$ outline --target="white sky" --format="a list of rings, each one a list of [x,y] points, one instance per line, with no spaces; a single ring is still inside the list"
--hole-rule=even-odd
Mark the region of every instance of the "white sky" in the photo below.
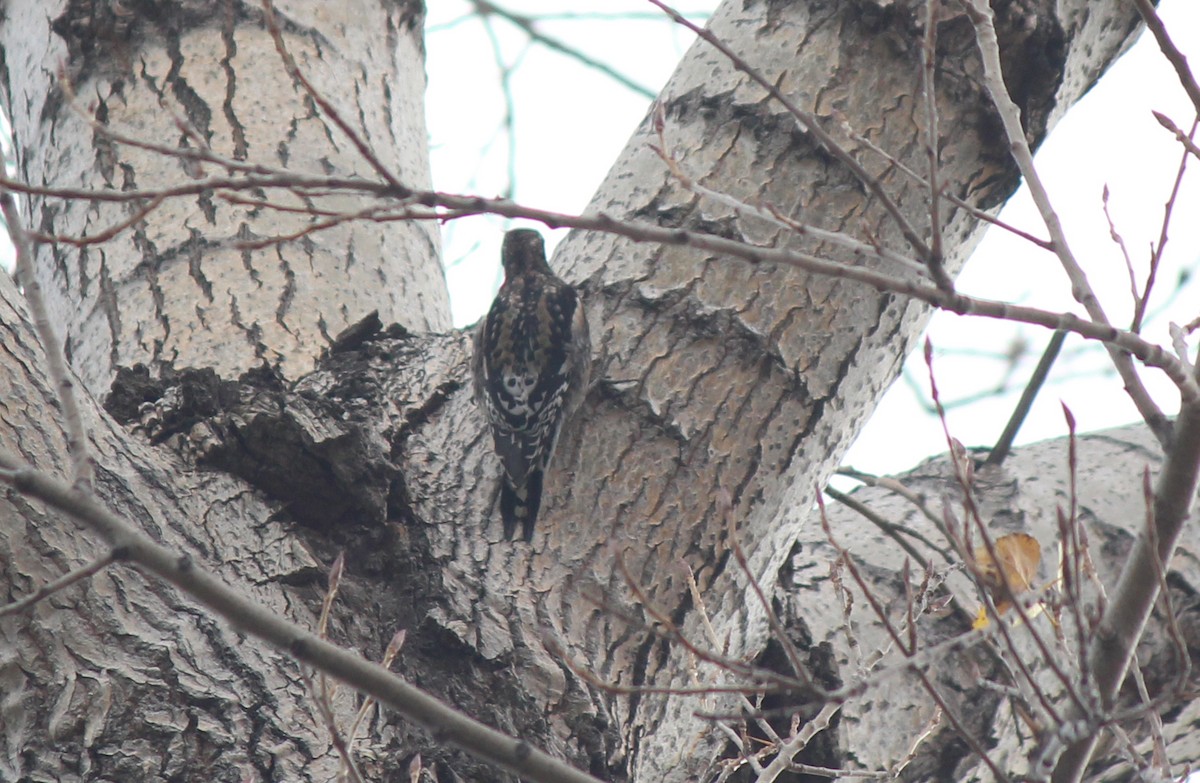
[[[430,4],[428,120],[433,147],[434,185],[443,190],[498,196],[508,189],[510,143],[518,202],[568,212],[580,212],[646,110],[648,101],[591,69],[528,42],[526,35],[502,19],[492,19],[490,35],[465,0],[441,0]],[[1130,252],[1141,285],[1150,242],[1158,237],[1164,205],[1179,162],[1180,148],[1149,114],[1159,110],[1187,129],[1194,114],[1176,78],[1147,34],[1059,124],[1037,160],[1074,250],[1115,323],[1127,325],[1131,310],[1128,271],[1110,236],[1101,207],[1102,187],[1110,186],[1110,210]],[[950,411],[951,432],[968,445],[990,444],[998,435],[1049,335],[1048,331],[938,313],[931,327],[938,383],[944,401],[997,386],[1006,372],[1005,363],[980,355],[1006,352],[1016,338],[1028,341],[1031,353],[1016,366],[1011,392]],[[572,16],[596,7],[611,15],[631,10],[646,19],[560,18],[539,23],[538,30],[579,48],[657,93],[691,39],[681,27],[655,19],[650,4],[632,0],[570,3]],[[1101,351],[1080,352],[1082,341],[1071,338],[1017,442],[1060,436],[1065,430],[1060,402],[1072,408],[1081,431],[1128,423],[1137,417]],[[1059,310],[1077,310],[1055,257],[993,228],[958,281],[964,292]],[[917,395],[902,380],[891,390],[845,461],[867,471],[896,472],[946,448],[940,424],[922,412]],[[499,282],[498,247],[506,223],[498,218],[478,218],[450,223],[443,234],[456,325],[472,323],[484,312]],[[1182,268],[1196,273],[1200,252],[1200,186],[1195,175],[1185,179],[1151,310],[1166,309],[1147,325],[1146,335],[1167,345],[1167,321],[1184,323],[1200,315],[1195,284],[1167,303]],[[1160,12],[1177,43],[1195,63],[1200,63],[1200,1],[1162,0]],[[1024,189],[1008,205],[1001,218],[1038,235],[1046,235]],[[508,67],[516,138],[509,140],[501,127],[505,108],[496,51]],[[1156,371],[1143,373],[1167,413],[1177,410],[1177,397]],[[511,0],[504,7],[533,16],[565,7],[554,0]],[[927,372],[919,352],[905,373],[926,385]],[[678,4],[682,11],[706,11],[711,1]]]

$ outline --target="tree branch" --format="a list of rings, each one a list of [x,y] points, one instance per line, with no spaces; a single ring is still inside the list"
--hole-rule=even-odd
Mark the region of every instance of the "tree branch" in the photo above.
[[[46,475],[28,468],[6,452],[0,452],[0,480],[25,494],[41,500],[99,533],[111,547],[125,553],[129,562],[175,586],[245,632],[391,707],[430,732],[438,740],[452,744],[475,756],[528,779],[542,783],[599,783],[596,779],[525,743],[495,730],[442,703],[381,666],[326,641],[247,598],[198,566],[189,554],[176,552],[152,541],[91,498]]]

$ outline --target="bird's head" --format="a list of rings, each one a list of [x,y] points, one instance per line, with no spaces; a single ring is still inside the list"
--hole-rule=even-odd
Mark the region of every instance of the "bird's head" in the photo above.
[[[538,231],[531,229],[513,229],[505,234],[502,247],[502,262],[506,278],[510,279],[521,274],[538,273],[551,273],[546,259],[543,238]]]

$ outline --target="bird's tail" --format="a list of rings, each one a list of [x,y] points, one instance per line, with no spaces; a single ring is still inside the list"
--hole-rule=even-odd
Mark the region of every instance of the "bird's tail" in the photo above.
[[[534,470],[527,475],[523,486],[514,486],[507,476],[503,477],[499,504],[503,523],[505,539],[513,539],[518,525],[521,525],[523,541],[532,541],[534,527],[542,498],[543,474],[542,470]]]

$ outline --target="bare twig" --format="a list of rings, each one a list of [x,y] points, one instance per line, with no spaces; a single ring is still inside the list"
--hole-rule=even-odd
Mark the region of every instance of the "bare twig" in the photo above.
[[[318,177],[289,173],[212,177],[162,188],[139,191],[93,190],[35,186],[0,177],[0,186],[19,192],[62,198],[122,202],[196,194],[211,190],[243,190],[280,188],[318,195],[323,192],[349,191],[380,197],[401,199],[402,203],[440,209],[439,219],[454,219],[483,213],[540,221],[552,228],[567,227],[618,234],[635,241],[691,247],[756,263],[776,263],[790,265],[810,272],[860,282],[882,291],[908,296],[952,312],[1033,324],[1053,329],[1063,329],[1127,352],[1146,364],[1163,370],[1179,389],[1185,401],[1200,400],[1200,386],[1177,357],[1157,345],[1127,331],[1118,330],[1105,323],[1082,319],[1072,313],[1060,313],[963,295],[860,266],[841,263],[789,249],[762,247],[713,235],[634,221],[620,221],[604,213],[577,216],[522,206],[508,200],[413,190],[353,177]]]
[[[380,665],[389,670],[392,663],[402,647],[406,638],[406,631],[402,629],[394,634],[385,651]],[[357,736],[360,726],[372,707],[376,704],[375,699],[368,695],[364,700],[348,733],[349,744],[351,748]]]
[[[948,534],[943,521],[927,503],[925,497],[909,489],[895,479],[888,477],[881,477],[848,467],[844,467],[837,469],[836,474],[859,480],[868,486],[883,488],[905,499],[911,504],[932,524],[944,535]],[[957,562],[944,548],[935,547],[949,563]]]
[[[0,480],[25,494],[40,499],[97,532],[111,546],[126,552],[129,562],[175,586],[245,632],[379,700],[447,742],[483,760],[540,783],[599,783],[596,779],[519,740],[499,732],[438,701],[386,669],[326,641],[238,593],[199,566],[191,556],[157,544],[91,498],[42,473],[30,469],[8,454],[0,451]]]
[[[931,239],[926,261],[931,277],[939,288],[948,291],[953,290],[953,282],[945,268],[942,243],[942,231],[940,214],[939,147],[935,73],[936,64],[937,19],[940,0],[926,0],[925,28],[922,49],[922,62],[921,77],[926,119],[926,149],[929,165],[928,182],[930,194],[929,210]]]
[[[932,563],[906,539],[913,538],[939,554],[949,564],[954,565],[956,562],[945,548],[939,546],[923,534],[905,525],[888,520],[876,512],[867,504],[860,502],[851,495],[842,492],[831,486],[826,486],[824,490],[825,494],[859,514],[890,538],[926,570],[932,569]]]
[[[361,156],[383,181],[396,190],[403,190],[402,186],[389,167],[382,163],[368,142],[349,123],[323,94],[315,88],[297,64],[288,49],[278,22],[272,0],[261,0],[266,26],[275,44],[278,53],[285,68],[293,79],[300,84],[306,93],[322,111],[345,135]]]
[[[889,779],[899,779],[900,774],[915,757],[921,745],[930,737],[940,725],[942,716],[941,710],[935,708],[924,728],[914,740],[906,756],[894,764],[889,771]]]
[[[1130,328],[1131,332],[1136,333],[1140,331],[1163,254],[1168,241],[1168,230],[1183,180],[1189,155],[1186,148],[1181,154],[1171,192],[1165,205],[1158,241],[1152,246],[1146,279],[1141,296],[1135,301],[1135,309]],[[1200,116],[1193,123],[1188,136],[1189,140],[1193,138],[1200,127]]]
[[[727,490],[722,488],[718,490],[718,503],[724,514],[735,559],[754,592],[759,604],[764,611],[775,638],[782,647],[797,678],[809,685],[813,685],[811,676],[798,651],[786,631],[765,594],[757,577],[752,571],[742,548],[735,535],[736,521],[733,516],[732,499]]]
[[[75,188],[36,186],[6,177],[0,177],[0,187],[16,192],[74,200],[123,203],[200,194],[221,189],[247,191],[275,188],[308,192],[351,192],[380,197],[411,199],[415,192],[403,186],[396,187],[354,176],[316,176],[290,171],[269,169],[261,173],[248,173],[238,176],[230,175],[206,177],[164,187],[130,190]]]
[[[1192,666],[1190,653],[1175,611],[1166,577],[1165,561],[1154,559],[1152,563],[1158,591],[1163,600],[1163,613],[1166,619],[1167,633],[1177,657],[1175,688],[1166,690],[1170,693],[1183,693],[1190,678]],[[1154,517],[1155,507],[1153,485],[1148,466],[1143,470],[1143,494],[1146,506],[1146,532],[1152,551],[1159,551],[1158,530]]]
[[[1079,660],[1077,665],[1080,689],[1086,693],[1089,689],[1090,675],[1085,656],[1087,646],[1089,629],[1084,617],[1083,594],[1082,588],[1085,564],[1091,561],[1087,556],[1081,521],[1078,512],[1078,469],[1076,423],[1073,414],[1064,403],[1062,407],[1068,430],[1068,485],[1069,505],[1066,514],[1056,508],[1059,521],[1063,591],[1068,609],[1075,621]]]
[[[511,65],[505,61],[502,45],[488,15],[481,12],[483,27],[492,48],[494,62],[499,72],[500,90],[504,106],[504,113],[497,133],[502,133],[507,143],[505,154],[507,173],[505,185],[499,194],[510,199],[515,195],[517,147],[515,126],[516,109],[513,97],[513,77],[522,57],[518,57]]]
[[[793,760],[807,745],[816,734],[826,729],[835,714],[841,709],[841,705],[833,704],[825,704],[817,715],[807,722],[802,730],[797,732],[779,748],[775,757],[762,771],[755,780],[755,783],[772,783],[784,772],[793,768]],[[834,770],[839,775],[841,770]]]
[[[28,232],[29,238],[39,243],[54,244],[66,244],[77,247],[83,247],[100,244],[108,241],[122,232],[142,221],[165,201],[165,197],[159,196],[149,200],[146,204],[139,207],[127,218],[114,224],[95,234],[76,237],[48,234],[40,232]]]
[[[982,0],[959,0],[974,26],[977,46],[982,59],[985,86],[999,115],[1014,158],[1050,235],[1054,250],[1071,284],[1072,294],[1083,306],[1095,324],[1109,325],[1109,319],[1071,249],[1062,226],[1034,164],[1032,153],[1021,122],[1021,113],[1009,94],[1003,78],[999,48],[991,6]],[[1128,355],[1109,342],[1106,347],[1132,401],[1147,425],[1165,448],[1171,441],[1172,424],[1151,397],[1139,377]]]
[[[824,130],[814,115],[801,109],[781,92],[778,87],[734,52],[722,41],[708,30],[692,22],[661,0],[647,0],[659,8],[677,23],[685,27],[714,47],[738,69],[761,87],[791,114],[794,119],[820,143],[822,147],[843,164],[878,200],[891,217],[919,258],[928,259],[931,255],[928,247],[902,213],[878,180],[867,172],[858,161]]]
[[[614,693],[677,693],[686,694],[728,692],[740,693],[757,692],[790,692],[802,694],[813,701],[822,701],[828,698],[827,692],[802,680],[731,657],[715,650],[704,648],[685,635],[662,609],[655,606],[640,584],[635,580],[622,560],[618,555],[617,566],[623,578],[646,613],[658,626],[641,621],[619,607],[596,596],[581,594],[583,599],[603,609],[632,628],[655,634],[661,638],[676,642],[697,659],[743,678],[742,683],[734,687],[710,686],[680,688],[636,685],[627,686],[604,682],[573,662],[557,642],[547,635],[542,641],[551,651],[563,658],[566,664],[578,675],[597,686]]]
[[[1161,51],[1174,68],[1182,86],[1192,102],[1198,116],[1200,116],[1200,86],[1190,68],[1186,58],[1170,38],[1153,4],[1147,0],[1133,0],[1136,8],[1158,43]]]
[[[705,601],[690,565],[684,559],[680,558],[681,567],[687,580],[690,594],[700,615],[702,624],[714,649],[722,649],[722,644],[710,620]],[[762,732],[774,743],[783,743],[771,723],[760,715],[756,715],[756,722]],[[746,693],[736,694],[748,716],[755,715],[760,711],[749,699]],[[718,728],[725,733],[745,752],[745,745],[732,729],[722,722],[718,722]],[[754,765],[757,761],[753,756],[747,755],[747,760]],[[693,680],[699,681],[699,677],[692,671]]]
[[[636,82],[610,66],[544,33],[537,29],[537,19],[508,10],[486,0],[471,0],[477,11],[482,16],[494,15],[507,21],[524,32],[530,40],[580,63],[610,78],[635,93],[649,100],[656,98],[655,92]]]
[[[1186,134],[1166,115],[1156,111],[1152,111],[1152,114],[1159,123],[1161,125],[1173,134],[1186,150],[1196,157],[1200,158],[1200,146],[1192,139],[1190,134]]]
[[[309,691],[312,695],[343,766],[344,774],[354,783],[364,783],[364,779],[353,756],[353,745],[361,723],[375,702],[371,695],[366,695],[351,724],[349,732],[344,735],[338,725],[332,706],[332,695],[327,676],[323,671],[319,671],[319,688],[315,687],[306,669],[301,667],[301,674]],[[317,624],[317,634],[323,639],[328,639],[328,625],[345,570],[345,553],[340,551],[330,568],[327,585]],[[405,638],[404,630],[394,634],[386,649],[381,664],[385,669],[389,669]]]
[[[305,667],[301,666],[300,671],[301,677],[308,691],[312,696],[324,726],[329,733],[331,742],[339,756],[345,776],[353,783],[364,783],[364,780],[354,760],[349,747],[338,727],[327,690],[323,682],[319,690],[313,682],[309,673]]]
[[[952,459],[956,477],[963,492],[963,501],[970,522],[963,525],[964,538],[957,546],[964,554],[964,561],[988,612],[994,618],[998,632],[1019,672],[1048,716],[1059,723],[1058,714],[1053,702],[1037,680],[1015,641],[1009,628],[997,610],[989,590],[985,587],[971,546],[965,535],[970,531],[970,523],[974,524],[988,555],[995,564],[1001,562],[994,543],[977,505],[972,486],[972,478],[964,472],[964,460]],[[1057,663],[1048,645],[1033,625],[1021,599],[1013,588],[1007,570],[998,567],[997,572],[1002,596],[1012,605],[1041,653],[1044,662],[1071,696],[1077,700],[1072,681]],[[953,456],[957,442],[951,435],[944,411],[941,407],[932,360],[932,344],[927,338],[924,351],[932,394],[949,448]]]
[[[975,206],[947,191],[942,191],[941,196],[969,214],[973,217],[988,223],[1046,250],[1054,249],[1051,242],[1022,230]],[[916,182],[925,183],[925,177],[854,129],[842,113],[834,109],[833,116],[840,126],[841,130],[845,133],[856,143],[875,153],[897,170]]]
[[[688,172],[683,164],[674,154],[666,139],[666,121],[664,107],[660,102],[655,109],[654,124],[659,143],[649,145],[665,164],[673,177],[687,190],[733,209],[737,214],[752,217],[790,230],[802,237],[807,237],[848,250],[856,260],[874,259],[892,263],[923,278],[928,276],[927,266],[893,250],[856,239],[841,231],[832,231],[793,219],[770,204],[752,204],[725,193],[706,187]]]
[[[1126,673],[1134,650],[1159,592],[1156,570],[1160,563],[1169,561],[1196,494],[1197,481],[1200,474],[1200,405],[1184,403],[1175,426],[1180,435],[1168,451],[1154,490],[1153,512],[1157,537],[1154,542],[1148,534],[1139,535],[1126,561],[1106,612],[1088,648],[1088,666],[1093,674],[1102,705],[1109,707]],[[1095,746],[1096,737],[1091,735],[1082,740],[1072,743],[1058,760],[1053,776],[1054,783],[1072,783],[1080,779]]]
[[[113,563],[124,558],[124,554],[119,549],[113,548],[106,555],[68,573],[57,579],[42,586],[29,595],[8,604],[0,607],[0,617],[23,611],[59,591],[81,580],[89,578],[98,573]]]
[[[50,377],[54,384],[62,411],[71,463],[72,482],[77,489],[90,491],[93,477],[93,466],[87,443],[87,436],[76,396],[74,383],[64,355],[63,347],[52,325],[41,287],[34,269],[33,245],[28,235],[12,192],[0,184],[0,205],[9,233],[17,252],[17,278],[24,291],[42,347]]]
[[[1117,246],[1120,251],[1125,264],[1130,283],[1131,298],[1136,310],[1144,310],[1144,297],[1139,294],[1137,282],[1131,257],[1123,237],[1116,227],[1109,208],[1110,191],[1106,183],[1102,190],[1102,210],[1108,225],[1110,238]]]
[[[999,466],[1007,456],[1018,433],[1035,400],[1037,395],[1048,376],[1065,340],[1066,332],[1062,330],[1055,330],[1030,378],[1001,435],[985,459],[985,464]]]

